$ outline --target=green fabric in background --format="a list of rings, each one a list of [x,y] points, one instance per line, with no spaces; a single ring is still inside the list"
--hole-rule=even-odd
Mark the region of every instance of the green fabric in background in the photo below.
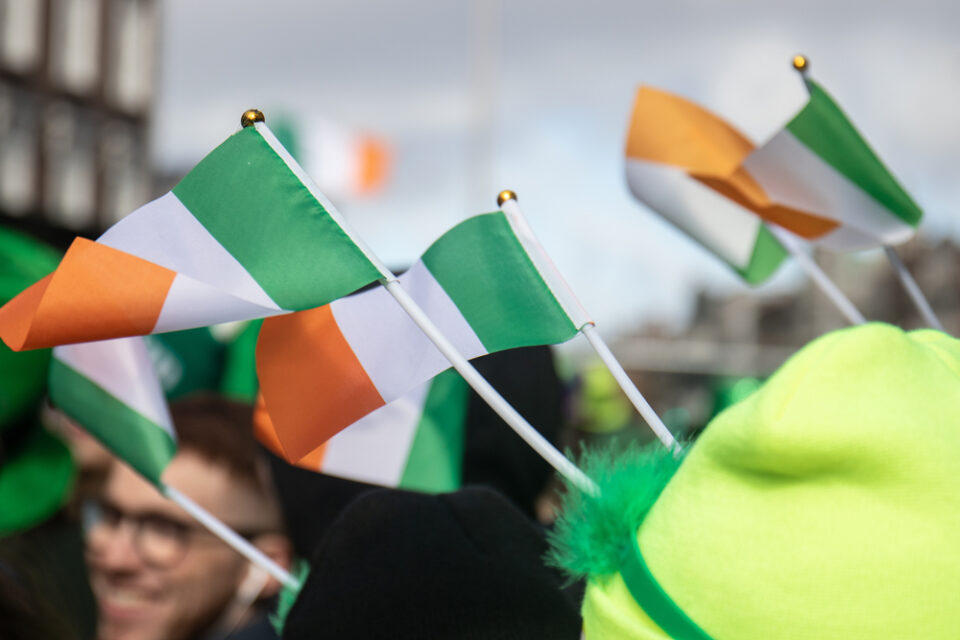
[[[248,402],[254,403],[259,387],[256,371],[255,354],[257,339],[263,320],[256,320],[248,323],[246,327],[227,345],[219,389],[227,397]]]
[[[218,391],[226,354],[227,345],[216,338],[208,327],[146,336],[147,346],[165,393],[171,400],[200,391]]]
[[[254,401],[259,387],[256,375],[255,351],[258,334],[262,319],[235,325],[224,325],[146,336],[147,345],[165,393],[170,400],[198,392],[216,392],[234,399],[250,402]]]
[[[3,441],[0,445],[0,537],[33,527],[54,514],[64,503],[72,485],[75,469],[67,447],[39,424],[39,409],[46,388],[50,349],[14,353],[6,345],[0,344],[0,437]],[[59,254],[47,246],[25,235],[0,227],[0,305],[54,270],[59,262]]]

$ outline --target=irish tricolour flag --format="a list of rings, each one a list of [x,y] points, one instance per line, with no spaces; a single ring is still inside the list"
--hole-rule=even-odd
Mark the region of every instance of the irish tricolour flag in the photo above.
[[[156,484],[160,485],[160,477],[176,450],[176,439],[166,400],[142,337],[132,337],[104,341],[63,346],[54,349],[49,378],[49,392],[52,402],[85,429],[118,457]]]
[[[821,246],[836,250],[856,250],[900,243],[911,238],[923,214],[829,96],[815,83],[809,82],[810,100],[785,128],[758,148],[726,122],[700,107],[674,95],[644,86],[638,91],[627,143],[627,179],[633,194],[727,262],[749,282],[761,282],[776,269],[786,254],[761,223],[771,222]]]
[[[235,133],[197,165],[172,191],[127,216],[94,241],[76,238],[56,270],[0,308],[0,339],[16,350],[163,332],[274,315],[323,305],[387,274],[345,227],[338,214],[262,123]]]
[[[384,288],[378,287],[320,308],[265,320],[257,349],[258,372],[265,405],[273,423],[280,452],[289,462],[299,462],[333,435],[381,407],[397,400],[451,366]],[[446,233],[399,279],[402,285],[465,357],[470,358],[513,347],[557,343],[571,338],[590,321],[528,228],[511,200],[500,211],[469,218]]]
[[[469,390],[465,381],[454,370],[448,370],[403,396],[363,417],[303,457],[297,464],[303,468],[356,481],[390,487],[429,492],[453,491],[461,486],[465,428]],[[255,430],[260,441],[276,453],[282,456],[282,447],[261,398],[254,415]]]
[[[746,187],[742,194],[762,216],[765,199],[778,205],[785,212],[800,212],[807,215],[780,215],[775,222],[822,247],[838,250],[853,250],[901,243],[911,238],[922,217],[922,211],[904,190],[833,100],[817,83],[807,80],[810,98],[803,109],[779,132],[745,159],[742,168],[762,190],[762,195],[745,183],[737,186]]]
[[[631,192],[641,201],[716,255],[752,284],[760,283],[773,274],[787,254],[761,220],[750,208],[729,198],[717,187],[738,174],[740,164],[754,149],[753,144],[735,129],[713,114],[692,103],[672,94],[648,87],[640,87],[636,97],[626,145],[626,175]]]

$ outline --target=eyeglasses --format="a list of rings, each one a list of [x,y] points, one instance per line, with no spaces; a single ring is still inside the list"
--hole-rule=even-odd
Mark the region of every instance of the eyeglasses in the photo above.
[[[110,503],[95,499],[87,499],[82,505],[82,521],[88,548],[95,553],[108,547],[113,541],[116,534],[125,522],[131,524],[133,548],[144,563],[157,568],[170,568],[180,563],[186,554],[193,538],[206,535],[209,540],[216,541],[212,534],[198,525],[180,521],[157,513],[129,514]],[[248,540],[261,532],[238,533]]]

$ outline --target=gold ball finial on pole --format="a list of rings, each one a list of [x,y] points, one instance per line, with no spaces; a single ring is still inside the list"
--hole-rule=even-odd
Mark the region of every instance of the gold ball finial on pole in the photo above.
[[[798,54],[793,57],[792,62],[793,68],[802,74],[806,74],[809,69],[809,61],[807,57],[802,54]]]
[[[506,202],[510,200],[516,201],[518,199],[516,193],[511,190],[503,190],[498,194],[497,199],[497,205],[502,206]]]
[[[264,114],[258,109],[249,109],[244,112],[241,117],[241,126],[245,128],[252,126],[257,122],[265,122]]]

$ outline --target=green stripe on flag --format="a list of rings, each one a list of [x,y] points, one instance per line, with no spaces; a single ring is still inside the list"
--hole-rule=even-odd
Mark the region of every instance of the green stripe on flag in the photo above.
[[[228,345],[219,388],[220,393],[229,398],[254,403],[259,389],[259,383],[256,373],[256,345],[263,320],[256,320],[250,322],[234,340]]]
[[[455,370],[450,369],[436,376],[431,383],[405,468],[399,483],[399,488],[431,492],[453,491],[461,487],[462,467],[468,394],[468,385]]]
[[[746,269],[736,269],[748,284],[757,284],[763,282],[773,274],[787,257],[788,253],[766,226],[762,225],[759,230],[756,241],[750,261]]]
[[[922,211],[891,174],[834,101],[819,85],[811,81],[808,85],[811,94],[810,101],[787,126],[788,130],[801,142],[828,164],[855,184],[903,221],[914,227],[918,225],[922,216]]]
[[[176,445],[166,430],[119,400],[65,363],[53,358],[49,376],[49,388],[52,401],[114,454],[155,484],[160,485],[160,476],[176,452]]]
[[[456,226],[432,245],[422,257],[424,264],[461,312],[488,352],[518,347],[562,342],[574,336],[578,331],[548,287],[513,232],[504,214],[500,211],[474,217]]]
[[[346,233],[252,126],[234,134],[202,160],[173,190],[174,194],[223,247],[236,258],[280,308],[296,310],[320,306],[354,291],[378,278],[380,273]]]

